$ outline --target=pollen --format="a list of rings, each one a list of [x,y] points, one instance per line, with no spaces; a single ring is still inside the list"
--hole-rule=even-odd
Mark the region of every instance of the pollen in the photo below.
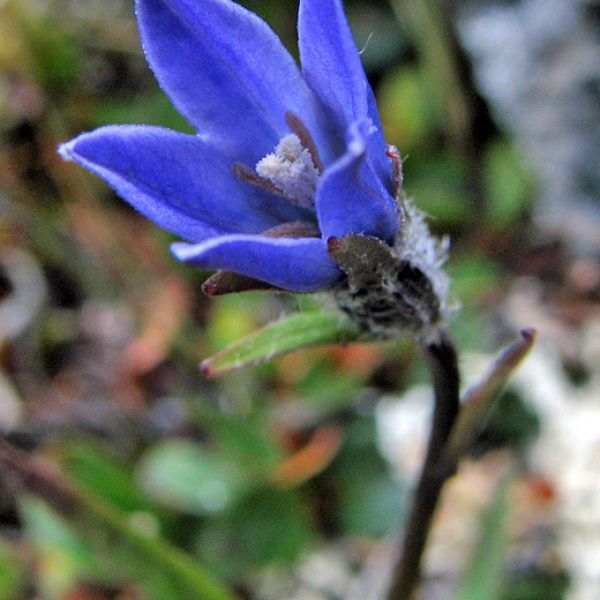
[[[319,175],[319,170],[315,165],[310,151],[304,147],[298,135],[291,133],[282,138],[276,147],[274,152],[266,156],[258,162],[255,168],[256,172],[260,177],[269,181],[282,191],[286,198],[303,208],[314,209],[314,197]]]

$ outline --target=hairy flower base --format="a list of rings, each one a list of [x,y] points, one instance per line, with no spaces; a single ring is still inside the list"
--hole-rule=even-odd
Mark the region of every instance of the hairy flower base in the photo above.
[[[348,277],[334,293],[336,303],[360,328],[377,338],[390,338],[408,334],[423,342],[430,343],[436,340],[441,326],[448,312],[447,300],[448,280],[441,268],[446,259],[446,243],[433,238],[423,220],[423,214],[406,202],[403,229],[404,234],[396,236],[395,245],[391,247],[374,237],[351,235],[341,239],[333,238],[328,241],[329,253]],[[415,236],[419,236],[416,246],[408,244],[415,244]]]
[[[371,277],[362,279],[359,284],[343,290],[335,292],[335,298],[338,305],[346,314],[364,330],[377,338],[390,338],[408,334],[428,342],[436,337],[441,320],[440,302],[433,291],[431,281],[420,271],[405,261],[397,261],[384,267],[378,266],[372,273]]]

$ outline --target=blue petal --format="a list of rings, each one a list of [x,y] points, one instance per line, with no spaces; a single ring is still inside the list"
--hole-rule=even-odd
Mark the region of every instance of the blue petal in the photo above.
[[[342,136],[352,122],[368,116],[368,91],[369,85],[340,0],[301,0],[300,4],[298,28],[300,53],[303,73],[307,81],[323,103],[339,121],[338,126],[342,128]]]
[[[351,126],[348,136],[348,144],[346,153],[324,173],[317,188],[316,203],[318,221],[324,240],[333,237],[342,237],[350,233],[375,236],[387,242],[391,242],[399,226],[398,208],[395,202],[368,160],[367,155],[372,134],[372,125],[369,119],[364,119]]]
[[[234,158],[253,164],[272,150],[281,137],[290,132],[285,123],[285,113],[290,110],[302,118],[318,142],[326,143],[326,134],[321,134],[325,121],[320,114],[321,110],[313,94],[306,84],[295,62],[268,25],[257,16],[230,0],[137,0],[137,15],[146,56],[160,84],[182,114],[203,134],[207,134]]]
[[[178,243],[172,244],[171,250],[179,260],[206,268],[231,271],[263,281],[280,288],[296,292],[311,292],[329,287],[342,278],[343,274],[328,255],[325,242],[318,238],[305,238],[297,239],[242,235],[230,235],[216,238],[197,245]]]
[[[374,129],[369,141],[368,158],[371,164],[387,190],[392,191],[394,187],[392,180],[392,168],[390,160],[387,155],[388,145],[385,140],[383,128],[377,107],[375,95],[369,84],[368,96],[369,118],[371,119]]]
[[[241,182],[232,175],[230,161],[198,136],[184,134],[157,127],[141,126],[109,126],[80,136],[59,148],[63,157],[76,161],[104,179],[137,210],[163,228],[169,230],[187,240],[196,242],[224,233],[258,233],[284,222],[307,219],[305,215],[284,201]]]
[[[374,94],[366,75],[340,0],[301,0],[299,15],[299,46],[303,73],[309,85],[328,109],[337,126],[338,135],[343,137],[353,122],[369,117],[375,127],[370,144],[371,148],[369,160],[388,189],[391,189],[390,163],[386,156],[387,148]]]

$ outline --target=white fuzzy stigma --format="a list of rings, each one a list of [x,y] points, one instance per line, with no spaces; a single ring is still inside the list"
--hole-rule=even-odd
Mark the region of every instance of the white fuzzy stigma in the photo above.
[[[314,208],[314,199],[319,173],[313,162],[310,152],[302,146],[301,140],[297,135],[292,133],[282,138],[275,149],[274,153],[269,154],[257,163],[255,168],[258,175],[272,183],[280,189],[287,198],[302,207],[312,209]]]

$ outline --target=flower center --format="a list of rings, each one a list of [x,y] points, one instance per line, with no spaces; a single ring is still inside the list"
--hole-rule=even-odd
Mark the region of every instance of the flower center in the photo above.
[[[314,197],[319,175],[319,171],[313,160],[311,153],[303,144],[299,136],[291,132],[280,140],[273,153],[269,154],[259,161],[255,168],[256,172],[260,177],[269,181],[279,189],[288,200],[304,208],[314,210]]]
[[[291,133],[284,136],[277,145],[274,151],[266,156],[257,163],[254,170],[242,163],[237,162],[232,165],[232,172],[239,179],[248,184],[280,197],[296,206],[313,211],[315,207],[315,193],[319,176],[324,170],[317,147],[310,133],[300,118],[292,112],[288,112],[285,116],[286,123],[290,129]]]

